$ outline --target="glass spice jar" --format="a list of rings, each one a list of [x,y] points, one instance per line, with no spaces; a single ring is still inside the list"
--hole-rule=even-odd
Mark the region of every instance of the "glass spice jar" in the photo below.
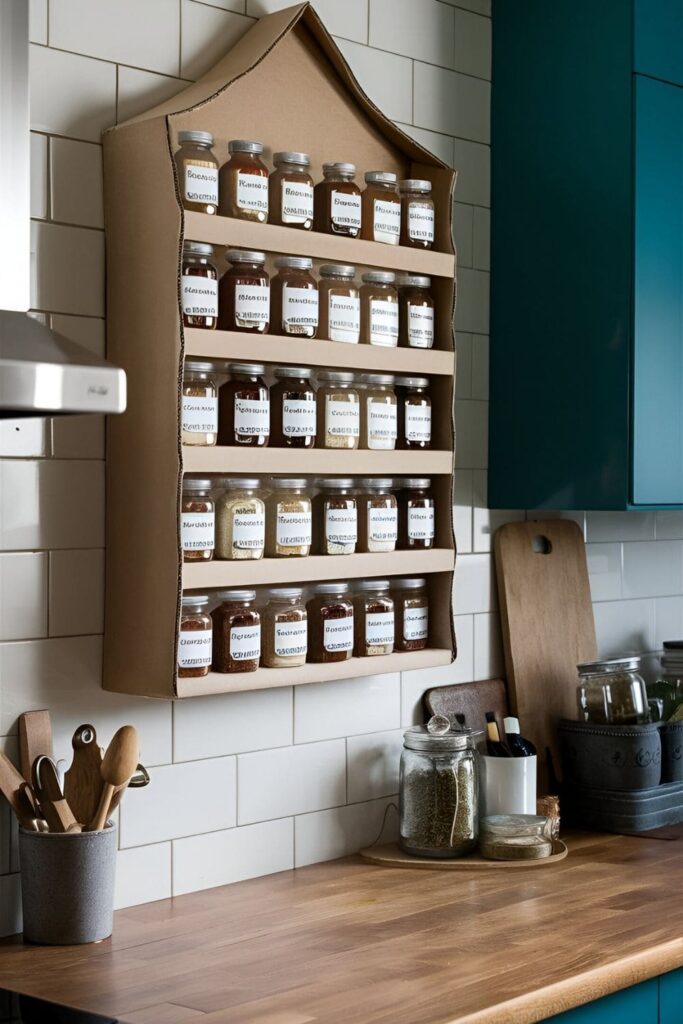
[[[212,150],[214,143],[213,134],[203,131],[187,130],[178,132],[179,149],[174,154],[183,209],[212,215],[217,213],[219,199],[218,187],[219,179],[218,162]]]
[[[355,283],[355,267],[351,265],[331,264],[320,266],[319,297],[319,322],[318,337],[333,341],[356,344],[360,341],[360,293]]]
[[[221,591],[218,595],[220,602],[212,613],[213,625],[213,669],[221,673],[233,673],[252,672],[258,670],[261,653],[261,616],[255,605],[255,591],[251,589]]]
[[[398,404],[398,426],[399,446],[404,449],[429,449],[431,445],[432,405],[428,390],[430,381],[425,377],[396,377],[396,386],[401,389]]]
[[[242,478],[228,477],[217,480],[217,487],[224,488],[216,502],[215,553],[216,558],[226,560],[245,560],[260,559],[264,556],[265,542],[265,505],[260,495],[260,480],[255,478]]]
[[[187,445],[212,446],[217,444],[218,418],[218,400],[217,395],[216,368],[213,363],[197,361],[185,360],[181,404],[181,422],[182,444]]]
[[[398,278],[399,292],[399,337],[401,343],[413,348],[431,349],[434,344],[434,326],[435,304],[429,290],[431,286],[431,278],[423,275],[404,275]]]
[[[182,599],[177,652],[177,674],[179,678],[199,678],[207,675],[210,671],[212,658],[212,619],[208,612],[209,599],[208,595],[183,595]]]
[[[357,657],[384,655],[392,654],[394,647],[394,603],[389,594],[389,580],[364,580],[357,583],[357,593],[354,599],[355,647],[354,652]]]
[[[184,241],[181,280],[181,295],[183,326],[192,328],[215,329],[217,325],[218,309],[218,277],[215,265],[211,262],[213,255],[213,246],[192,241]]]
[[[323,181],[316,184],[314,192],[314,227],[316,231],[353,237],[360,237],[362,218],[361,190],[355,182],[356,167],[353,163],[333,162],[323,164]]]
[[[285,225],[310,230],[313,224],[314,208],[314,195],[313,180],[309,172],[311,160],[307,154],[298,152],[278,152],[273,155],[275,171],[270,174],[269,183],[269,222],[278,225]]]
[[[181,509],[181,543],[184,562],[208,561],[213,559],[215,538],[215,504],[211,494],[213,484],[211,480],[185,477],[183,481]]]
[[[268,221],[269,203],[268,169],[260,158],[264,148],[261,143],[247,140],[231,140],[228,144],[229,160],[221,167],[219,175],[219,186],[220,198],[219,211],[221,215],[264,223]]]
[[[363,285],[360,290],[361,310],[361,339],[363,343],[388,347],[397,347],[399,332],[399,311],[398,294],[394,285],[396,274],[386,271],[369,271],[362,275]]]
[[[308,621],[308,642],[309,658],[312,662],[321,663],[341,662],[352,658],[354,642],[354,614],[353,605],[348,596],[348,583],[320,583],[313,588],[313,598],[307,603]]]
[[[399,245],[401,230],[401,203],[396,174],[382,171],[369,171],[365,173],[366,187],[362,195],[362,215],[363,221],[361,237],[368,240],[394,245]]]
[[[648,699],[644,680],[639,671],[640,656],[627,656],[622,658],[605,659],[591,663],[578,664],[577,668],[581,684],[577,692],[580,707],[587,709],[587,721],[602,724],[629,725],[644,724],[649,721]]]
[[[225,252],[225,259],[231,265],[221,279],[219,286],[219,327],[223,330],[254,333],[265,333],[269,330],[270,316],[270,285],[269,276],[265,270],[265,253],[256,251],[231,249]]]
[[[267,604],[263,613],[263,635],[262,666],[272,668],[297,667],[306,663],[308,645],[307,632],[307,612],[302,599],[304,591],[300,588],[277,588],[269,591]]]
[[[311,380],[311,369],[304,367],[276,367],[274,371],[276,382],[270,389],[271,415],[272,416],[270,442],[274,446],[292,448],[314,448],[316,433],[316,393]]]
[[[270,407],[269,392],[264,380],[265,366],[261,364],[249,363],[228,363],[226,369],[230,376],[229,380],[220,387],[218,396],[219,408],[219,444],[233,446],[264,447],[268,445],[270,430]]]
[[[425,578],[398,578],[392,580],[391,590],[394,601],[395,619],[395,650],[401,652],[422,650],[427,647],[429,618],[428,599]]]
[[[435,529],[435,502],[430,490],[432,481],[427,478],[406,478],[402,482],[399,494],[399,547],[403,549],[428,549],[434,547]]]
[[[398,528],[397,501],[391,490],[393,482],[391,478],[366,478],[360,481],[358,499],[359,527],[358,552],[392,552],[396,549]]]
[[[363,374],[359,376],[361,404],[360,409],[360,448],[372,450],[392,450],[396,448],[397,430],[397,401],[394,389],[394,376],[385,374]]]
[[[346,371],[318,371],[317,412],[318,419],[317,446],[329,449],[355,449],[359,448],[360,426],[359,406],[360,402],[358,390],[354,386],[354,375]]]
[[[314,338],[318,328],[318,285],[311,273],[312,259],[307,257],[281,256],[274,259],[278,273],[271,282],[272,303],[271,310],[272,322],[275,332],[291,336]]]
[[[399,182],[399,188],[401,200],[401,244],[416,248],[431,249],[434,242],[435,215],[434,202],[431,196],[432,186],[431,181],[420,179],[407,179]]]
[[[318,493],[313,500],[313,540],[316,553],[326,555],[340,555],[353,554],[356,548],[358,527],[357,522],[357,508],[352,478],[323,478],[316,481]]]
[[[271,557],[305,557],[309,555],[311,547],[312,517],[311,499],[306,490],[307,482],[305,478],[275,478],[271,480],[271,492],[266,505],[266,556]]]

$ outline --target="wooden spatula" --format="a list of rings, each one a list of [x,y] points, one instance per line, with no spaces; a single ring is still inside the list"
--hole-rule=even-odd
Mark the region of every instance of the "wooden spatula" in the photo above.
[[[0,791],[5,796],[21,825],[35,818],[35,811],[24,789],[26,783],[23,777],[4,753],[0,750]]]
[[[53,758],[53,743],[49,710],[37,710],[23,713],[19,717],[18,723],[19,741],[20,767],[23,776],[27,783],[31,784],[32,774],[32,767],[36,759],[42,755]]]
[[[87,724],[77,727],[72,739],[73,755],[72,764],[66,772],[64,779],[64,794],[77,820],[84,824],[92,821],[96,814],[102,792],[103,782],[101,774],[102,755],[98,745],[95,729],[92,725]]]
[[[117,787],[125,786],[135,772],[139,759],[139,741],[135,727],[128,725],[120,728],[114,736],[104,756],[101,767],[101,776],[104,784],[97,812],[88,827],[88,831],[101,830],[104,826],[111,801]]]
[[[54,762],[46,756],[40,756],[34,763],[32,774],[35,792],[44,817],[51,831],[56,832],[80,832],[82,829],[61,790],[59,780]]]

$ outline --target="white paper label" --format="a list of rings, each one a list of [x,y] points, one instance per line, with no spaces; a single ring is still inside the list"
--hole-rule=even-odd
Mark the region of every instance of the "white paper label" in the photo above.
[[[434,309],[430,307],[408,303],[408,341],[410,347],[425,348],[432,348],[434,339]]]
[[[397,404],[387,404],[367,399],[368,421],[368,448],[373,449],[394,449],[397,437]]]
[[[234,515],[233,522],[233,547],[239,549],[255,550],[263,548],[265,543],[265,515],[261,512],[256,513],[239,513]]]
[[[284,224],[304,224],[312,222],[314,209],[314,191],[312,185],[304,182],[300,182],[283,180],[281,184],[281,218]]]
[[[340,401],[326,397],[326,408],[325,412],[326,432],[334,436],[359,437],[360,432],[359,413],[359,404],[355,402]]]
[[[397,346],[399,330],[399,322],[398,303],[385,300],[371,299],[370,304],[370,343],[392,347]]]
[[[325,524],[326,538],[328,544],[355,545],[357,541],[357,508],[347,509],[328,509],[326,513],[326,520]]]
[[[218,425],[218,402],[216,397],[210,397],[182,396],[182,431],[188,433],[216,433]]]
[[[230,630],[230,656],[233,661],[252,661],[260,659],[261,647],[261,628],[260,624],[245,626],[233,626]]]
[[[211,665],[212,657],[212,629],[203,629],[195,630],[180,631],[178,645],[178,666],[184,668],[197,668]]]
[[[328,304],[329,338],[333,341],[349,343],[358,343],[360,334],[360,299],[356,296],[341,296],[330,293]]]
[[[245,399],[235,396],[234,403],[234,430],[236,434],[242,434],[252,436],[268,436],[270,419],[270,399],[258,400]]]
[[[307,654],[307,621],[300,621],[275,623],[274,636],[274,652],[276,656],[283,657]]]
[[[270,297],[270,290],[269,285],[247,285],[237,284],[235,291],[235,318],[240,327],[245,322],[261,324],[269,322]]]
[[[316,289],[300,288],[284,284],[282,298],[282,314],[283,328],[293,326],[298,327],[317,328],[318,322],[318,293]]]
[[[353,648],[354,631],[353,626],[353,615],[344,618],[332,619],[324,621],[324,630],[323,641],[324,649],[329,652],[351,651]]]
[[[360,194],[354,194],[333,190],[331,194],[331,220],[333,225],[357,232],[361,230],[361,198]]]
[[[185,167],[185,200],[214,206],[218,204],[218,168],[187,163]]]
[[[422,640],[427,639],[428,633],[428,607],[421,607],[417,608],[404,608],[403,625],[404,640],[408,641],[413,640]]]
[[[268,213],[268,196],[269,192],[267,176],[238,172],[237,185],[237,205],[240,209],[257,211],[264,214],[264,220]]]
[[[393,244],[398,244],[400,233],[400,202],[374,199],[374,210],[373,233],[375,241]]]
[[[217,280],[196,275],[182,275],[182,305],[183,313],[188,316],[211,316],[216,317],[218,313],[218,284]]]
[[[408,208],[408,236],[412,240],[426,241],[432,243],[434,240],[434,209],[430,206],[423,205],[416,202],[410,202]]]
[[[316,400],[309,401],[298,399],[283,399],[282,421],[283,425],[283,435],[290,437],[298,437],[307,436],[316,437]]]
[[[371,508],[368,509],[368,540],[376,542],[395,542],[397,539],[397,508]]]
[[[406,401],[405,406],[405,434],[407,440],[419,442],[431,442],[431,406],[419,406],[413,405]]]
[[[311,535],[312,519],[311,512],[279,512],[277,516],[276,538],[277,546],[290,547],[296,547],[311,546]]]
[[[366,613],[366,625],[365,632],[367,645],[385,646],[389,645],[393,646],[394,640],[394,612],[392,611],[377,613]]]
[[[181,518],[181,535],[182,547],[184,551],[212,550],[214,546],[214,512],[183,512]]]
[[[433,540],[435,533],[435,511],[433,507],[429,508],[419,507],[408,507],[407,526],[408,538],[412,540]]]

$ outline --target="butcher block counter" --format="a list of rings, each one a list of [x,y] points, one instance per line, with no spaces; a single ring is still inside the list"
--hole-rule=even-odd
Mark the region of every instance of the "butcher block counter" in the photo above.
[[[344,1024],[521,1024],[542,1019],[683,967],[683,826],[667,830],[667,838],[578,835],[569,838],[569,858],[552,866],[519,870],[417,871],[374,866],[356,856],[117,912],[113,938],[98,945],[63,948],[29,947],[17,937],[0,941],[0,986],[119,1018],[132,1024],[254,1024],[310,1024],[323,1021]]]

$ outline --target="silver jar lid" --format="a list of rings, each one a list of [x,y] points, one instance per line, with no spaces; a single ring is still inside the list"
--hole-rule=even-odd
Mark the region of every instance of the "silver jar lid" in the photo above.
[[[360,486],[374,490],[391,490],[394,482],[392,478],[376,478],[366,477],[361,480]]]
[[[234,373],[253,376],[262,376],[265,372],[265,364],[247,363],[235,363],[227,363],[226,366],[230,373]]]
[[[429,386],[429,379],[425,377],[400,376],[396,378],[395,382],[397,386],[417,388],[424,388]]]
[[[336,173],[355,175],[357,169],[355,164],[348,162],[327,162],[322,165],[323,172],[324,174],[337,172]]]
[[[185,240],[183,244],[183,253],[192,255],[212,257],[214,254],[214,247],[210,244],[197,242],[195,241]]]
[[[190,606],[198,606],[202,607],[208,605],[210,599],[208,595],[202,594],[195,595],[189,594],[184,594],[182,597],[182,604],[183,608]]]
[[[355,276],[356,270],[355,266],[342,264],[327,264],[319,267],[319,273],[321,277],[331,277],[335,276],[352,279]]]
[[[312,368],[291,366],[283,366],[274,368],[274,376],[279,379],[298,378],[310,378],[312,374]]]
[[[216,482],[221,486],[229,490],[256,490],[260,488],[261,484],[261,480],[257,478],[227,477],[222,477]]]
[[[353,478],[319,478],[315,481],[316,485],[327,490],[340,489],[348,490],[354,488],[354,483]]]
[[[212,489],[213,485],[213,481],[208,478],[200,478],[184,477],[182,487],[183,491],[206,491]]]
[[[244,262],[260,264],[265,264],[266,257],[264,252],[259,251],[235,249],[230,249],[225,252],[225,261],[232,263],[239,263]]]
[[[320,370],[317,374],[317,379],[320,381],[342,384],[352,384],[355,378],[353,373],[344,371],[326,370]]]
[[[184,366],[184,370],[187,375],[188,372],[203,373],[214,373],[218,372],[215,364],[211,362],[205,361],[186,360]]]
[[[431,192],[432,188],[432,184],[429,180],[423,179],[405,179],[399,182],[399,188],[401,191],[427,193]]]
[[[303,595],[303,588],[297,587],[280,587],[268,589],[268,595],[269,599],[296,600],[300,600]]]
[[[286,268],[308,270],[312,269],[312,259],[308,257],[292,256],[280,256],[275,259],[274,263],[277,268]]]
[[[401,481],[401,488],[423,489],[427,489],[431,487],[431,478],[406,478]]]
[[[394,284],[396,276],[393,272],[387,271],[369,271],[362,274],[362,281],[366,283]]]
[[[232,589],[219,591],[216,596],[219,600],[224,602],[229,600],[240,601],[254,601],[256,596],[255,590],[251,589]]]
[[[629,655],[624,657],[599,660],[594,662],[577,664],[577,669],[580,675],[583,676],[607,674],[619,672],[637,672],[640,667],[641,659],[639,655]]]
[[[245,140],[232,140],[228,142],[228,150],[230,154],[238,152],[244,152],[259,155],[263,153],[264,148],[263,144],[255,141]]]
[[[412,578],[402,578],[392,579],[392,589],[421,589],[426,587],[426,578]]]
[[[397,284],[401,287],[429,288],[431,285],[431,277],[424,275],[405,274],[399,276],[397,279]]]
[[[474,749],[473,733],[471,729],[450,730],[442,733],[431,733],[426,725],[419,725],[407,729],[404,734],[404,746],[409,749],[427,752],[457,751],[469,749]]]
[[[287,151],[273,153],[273,164],[288,163],[309,166],[311,162],[310,156],[304,152]]]
[[[363,592],[368,591],[388,590],[390,585],[389,580],[377,580],[365,579],[357,582],[356,586],[358,590]]]
[[[306,478],[274,478],[269,482],[273,488],[279,490],[292,490],[305,489],[307,485],[307,481]]]
[[[394,375],[384,374],[362,373],[359,378],[362,383],[389,386],[393,386],[395,381]]]
[[[373,183],[396,184],[398,180],[398,176],[394,172],[380,171],[366,171],[364,177],[365,182],[369,184]]]
[[[178,143],[193,142],[201,145],[205,145],[212,147],[214,143],[213,135],[209,132],[197,130],[182,130],[178,132]]]
[[[319,583],[313,587],[313,592],[316,594],[325,595],[344,594],[348,591],[349,585],[345,582],[340,582],[336,583]]]

